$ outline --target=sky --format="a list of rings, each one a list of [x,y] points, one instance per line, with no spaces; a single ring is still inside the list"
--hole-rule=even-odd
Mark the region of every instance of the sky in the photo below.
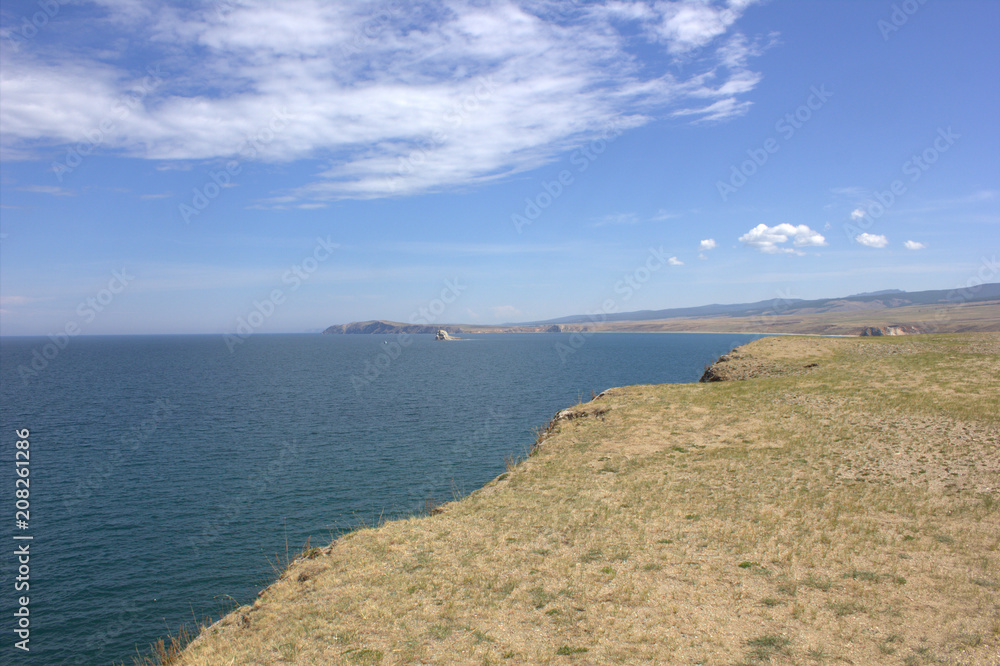
[[[427,323],[497,324],[568,316],[777,299],[834,297],[886,289],[950,289],[999,281],[1000,196],[1000,3],[955,0],[835,1],[403,1],[221,0],[213,2],[4,0],[0,20],[0,317],[1,335],[315,332],[334,324],[374,319]]]

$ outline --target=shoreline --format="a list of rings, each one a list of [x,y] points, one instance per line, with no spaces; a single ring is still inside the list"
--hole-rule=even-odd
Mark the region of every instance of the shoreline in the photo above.
[[[472,493],[433,512],[351,532],[296,559],[250,606],[241,607],[199,633],[177,664],[203,664],[264,659],[297,626],[317,611],[333,633],[324,641],[306,640],[296,644],[302,659],[332,663],[385,663],[480,663],[485,658],[544,664],[562,654],[587,653],[586,660],[611,661],[618,650],[660,661],[739,660],[763,628],[781,638],[782,651],[805,659],[808,646],[824,645],[829,653],[867,664],[885,657],[885,645],[903,651],[923,634],[934,654],[985,656],[1000,640],[989,628],[988,589],[971,583],[976,557],[998,558],[983,546],[1000,534],[996,513],[980,513],[962,497],[981,491],[998,461],[989,456],[991,432],[999,434],[997,398],[967,376],[954,378],[975,392],[936,404],[927,414],[980,414],[961,428],[973,437],[951,454],[980,462],[971,468],[954,462],[917,463],[921,451],[872,459],[893,478],[909,479],[911,458],[920,485],[869,486],[853,464],[831,475],[796,460],[828,461],[858,455],[842,445],[844,413],[863,425],[888,404],[912,405],[912,399],[890,392],[854,393],[862,408],[843,402],[825,386],[869,386],[874,373],[922,373],[917,354],[954,347],[961,354],[979,354],[978,376],[995,376],[1000,335],[867,337],[788,336],[756,340],[715,361],[711,367],[751,371],[750,381],[619,387],[557,413],[541,432],[529,457]],[[962,468],[965,475],[946,537],[904,540],[891,510],[898,492],[925,494],[935,504],[952,501],[935,489]],[[949,562],[946,575],[965,576],[952,582],[950,620],[922,600],[933,581],[922,572],[925,548]],[[796,490],[807,477],[838,507],[839,522],[828,522],[822,507]],[[644,628],[658,637],[652,644],[638,643],[627,629],[634,607],[658,619]],[[863,426],[868,450],[880,450],[913,424],[887,424],[885,443]],[[867,633],[848,643],[835,638],[850,626],[880,625],[883,638]],[[853,520],[874,521],[882,540],[877,543],[847,529]],[[959,621],[982,637],[976,646],[963,644],[950,633]],[[776,392],[785,408],[775,416],[753,416]],[[898,621],[877,612],[882,598],[903,612]],[[700,627],[697,642],[677,642],[683,627]],[[885,537],[910,558],[883,557]],[[773,540],[801,522],[810,531]],[[781,502],[794,508],[800,519],[781,518]],[[926,374],[928,395],[940,394],[936,378]],[[702,601],[670,610],[671,599],[695,599]],[[918,510],[910,520],[916,526],[934,518]],[[649,483],[661,491],[630,494]],[[606,513],[609,506],[632,506],[623,513]],[[724,409],[711,408],[718,400],[738,402]],[[664,586],[663,591],[648,597],[638,593]],[[726,627],[713,625],[715,616],[727,618]],[[799,605],[813,614],[792,612]]]

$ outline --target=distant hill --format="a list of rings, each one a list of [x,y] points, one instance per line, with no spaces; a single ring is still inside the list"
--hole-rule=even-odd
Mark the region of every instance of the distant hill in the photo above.
[[[957,290],[935,290],[915,292],[907,292],[896,289],[844,297],[811,300],[793,299],[775,299],[743,304],[715,304],[696,307],[637,311],[633,312],[609,314],[604,321],[643,321],[679,318],[730,317],[756,316],[764,314],[782,315],[787,314],[807,314],[828,312],[887,309],[913,305],[948,304],[959,302],[970,302],[1000,300],[1000,283],[983,284],[971,295],[959,294]],[[593,322],[593,317],[589,315],[577,315],[531,323],[535,325],[558,324],[579,324]]]
[[[908,325],[919,332],[935,332],[974,330],[1000,330],[1000,283],[983,284],[973,290],[935,290],[910,292],[894,289],[842,297],[810,300],[796,299],[777,299],[740,304],[713,304],[704,306],[607,314],[597,321],[593,315],[574,315],[550,320],[489,326],[462,324],[411,324],[382,320],[359,322],[330,326],[323,334],[433,334],[442,329],[453,335],[483,333],[519,333],[591,331],[686,331],[712,332],[735,331],[752,332],[842,334],[854,335],[869,327]]]
[[[891,294],[898,294],[907,293],[903,290],[895,289],[888,289],[884,290],[870,292],[865,292],[857,294],[848,297],[846,298],[851,298],[867,296],[877,296]]]

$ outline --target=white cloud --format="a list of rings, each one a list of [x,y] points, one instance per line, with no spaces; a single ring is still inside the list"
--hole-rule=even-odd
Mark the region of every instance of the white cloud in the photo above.
[[[711,250],[717,247],[717,242],[713,239],[706,239],[699,242],[699,251],[706,251]]]
[[[923,243],[910,240],[904,241],[904,247],[909,250],[920,250],[926,248],[926,245]]]
[[[683,266],[684,262],[681,261],[675,256],[668,258],[668,264],[671,266]]]
[[[888,239],[883,235],[870,234],[866,232],[856,236],[854,240],[858,243],[873,248],[884,248],[888,243]]]
[[[494,319],[505,321],[509,321],[521,315],[521,311],[512,305],[493,306],[491,309]]]
[[[54,196],[74,196],[75,192],[63,188],[58,186],[32,185],[34,186],[26,186],[18,188],[22,191],[39,194],[46,194]]]
[[[793,225],[786,223],[779,224],[771,227],[761,223],[739,238],[740,242],[764,253],[771,254],[785,253],[803,255],[803,252],[794,248],[812,246],[823,246],[827,245],[825,238],[819,233],[806,225]],[[794,247],[781,247],[791,239]]]
[[[660,208],[654,216],[650,218],[650,221],[664,221],[677,218],[681,216],[679,213],[676,213]]]
[[[66,27],[108,46],[97,49],[76,44],[63,56],[30,43],[4,53],[0,73],[4,102],[0,112],[3,156],[24,159],[37,150],[76,145],[82,137],[97,137],[91,155],[112,154],[160,161],[177,169],[190,160],[238,159],[281,163],[307,159],[326,164],[307,182],[272,200],[277,204],[411,194],[479,183],[542,166],[586,141],[613,135],[675,112],[698,121],[719,121],[745,113],[751,103],[743,98],[761,79],[746,63],[762,50],[734,30],[747,2],[608,0],[602,3],[513,2],[473,3],[444,0],[420,2],[288,0],[280,4],[258,0],[218,3],[183,12],[163,1],[100,0],[109,17],[88,19],[84,11]],[[644,36],[669,57],[663,62],[637,57],[636,42]],[[143,62],[115,45],[141,42],[150,60]],[[150,80],[147,65],[160,65],[159,79]],[[699,58],[678,59],[697,50]]]
[[[852,220],[859,220],[865,216],[865,212],[861,208],[857,208],[851,212],[850,216]]]

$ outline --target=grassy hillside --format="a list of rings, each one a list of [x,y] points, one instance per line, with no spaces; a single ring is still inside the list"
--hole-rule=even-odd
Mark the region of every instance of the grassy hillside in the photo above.
[[[968,334],[863,339],[771,338],[751,343],[718,367],[721,374],[752,379],[703,384],[616,388],[554,420],[531,457],[442,513],[358,530],[294,562],[253,604],[236,610],[192,642],[176,664],[601,664],[630,663],[741,664],[996,664],[1000,648],[1000,334]]]
[[[687,331],[698,332],[739,332],[773,334],[857,335],[867,326],[909,325],[918,327],[921,331],[932,333],[1000,331],[1000,302],[989,302],[936,305],[916,305],[887,309],[840,312],[800,312],[777,310],[754,316],[723,316],[685,319],[681,318],[635,322],[608,322],[589,326],[592,330],[605,331],[654,332]],[[564,326],[569,331],[573,326]]]

